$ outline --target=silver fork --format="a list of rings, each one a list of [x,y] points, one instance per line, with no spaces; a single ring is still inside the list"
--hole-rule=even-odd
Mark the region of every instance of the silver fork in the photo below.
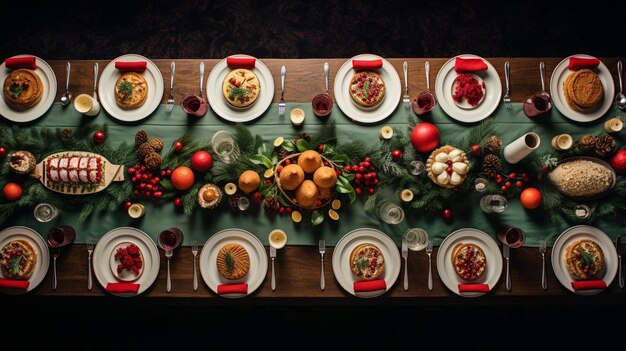
[[[405,60],[403,64],[404,81],[405,89],[405,93],[403,96],[403,102],[404,104],[407,108],[411,106],[411,102],[410,97],[408,93],[408,64]]]
[[[192,245],[193,265],[193,287],[194,291],[197,291],[198,287],[197,268],[197,264],[198,246],[196,241],[192,241]]]
[[[170,80],[170,93],[167,102],[167,106],[166,110],[167,112],[171,112],[173,110],[174,106],[174,100],[173,89],[174,83],[175,67],[175,63],[171,61]]]
[[[92,256],[94,249],[94,244],[90,242],[89,242],[85,245],[87,245],[88,257],[88,285],[87,287],[90,292],[92,289]]]
[[[428,288],[431,292],[433,288],[432,271],[432,261],[431,257],[433,249],[433,244],[431,240],[428,240],[426,248],[426,252],[428,256],[428,261],[429,265],[428,270]]]
[[[321,258],[321,268],[320,283],[320,287],[322,291],[325,289],[324,265],[325,243],[325,240],[319,240],[319,251]]]
[[[286,104],[285,103],[284,96],[285,88],[286,68],[285,66],[282,66],[281,71],[281,98],[279,104],[279,116],[280,118],[284,117],[285,113]]]
[[[401,253],[404,263],[404,290],[408,292],[408,249],[406,240],[403,238],[402,240]]]
[[[275,248],[270,246],[269,250],[271,261],[271,287],[272,291],[275,291],[276,287],[275,272],[275,268],[274,264],[276,256],[276,250]]]
[[[547,244],[546,240],[541,240],[539,244],[539,250],[541,254],[542,258],[542,288],[547,291],[546,267],[545,269],[545,255],[547,248]]]
[[[512,104],[510,96],[510,64],[507,60],[504,65],[505,71],[505,75],[506,91],[504,96],[503,99],[504,104],[507,109],[512,109]]]

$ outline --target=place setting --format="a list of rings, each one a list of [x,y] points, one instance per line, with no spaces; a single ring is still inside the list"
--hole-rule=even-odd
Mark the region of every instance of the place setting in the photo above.
[[[13,226],[0,231],[0,292],[11,295],[17,295],[27,293],[38,287],[45,278],[48,272],[50,261],[50,256],[48,245],[39,233],[30,228],[22,226]]]

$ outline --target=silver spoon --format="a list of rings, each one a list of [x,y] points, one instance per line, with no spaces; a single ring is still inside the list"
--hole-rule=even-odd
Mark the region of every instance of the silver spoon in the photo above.
[[[62,95],[61,100],[61,104],[64,106],[68,105],[71,101],[72,97],[72,93],[69,90],[70,69],[70,64],[68,61],[66,64],[66,90],[64,94]]]
[[[622,72],[622,62],[620,59],[617,64],[618,77],[619,81],[619,85],[620,89],[618,94],[616,95],[615,99],[615,103],[617,107],[623,110],[626,106],[626,97],[623,93]]]

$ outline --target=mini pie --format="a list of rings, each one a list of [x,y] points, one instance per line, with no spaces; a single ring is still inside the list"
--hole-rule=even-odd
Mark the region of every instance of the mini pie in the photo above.
[[[35,71],[27,69],[17,69],[8,74],[4,81],[3,90],[5,101],[10,108],[19,111],[24,111],[34,106],[40,101],[44,91],[44,86],[39,76]]]
[[[596,73],[588,69],[581,69],[570,74],[565,80],[563,84],[564,93],[566,101],[571,108],[579,112],[586,113],[594,111],[603,100],[604,96],[604,89],[601,81]]]
[[[587,280],[600,278],[604,271],[604,256],[602,248],[594,241],[589,239],[580,239],[568,245],[565,251],[565,261],[568,272],[574,280]]]
[[[426,167],[429,178],[436,184],[442,187],[449,188],[453,188],[459,186],[466,179],[469,168],[469,162],[465,153],[465,152],[450,145],[446,145],[433,151],[427,161]]]
[[[474,281],[482,277],[486,270],[487,264],[486,256],[483,250],[477,245],[470,243],[458,243],[453,247],[451,258],[452,266],[456,274],[462,279],[466,281]]]
[[[250,267],[250,258],[248,252],[242,245],[234,243],[226,244],[219,250],[216,261],[219,273],[225,278],[229,280],[237,280],[242,278],[247,274]]]
[[[26,240],[13,240],[4,245],[0,251],[0,268],[4,277],[8,279],[26,280],[31,277],[37,261],[37,253],[33,247]]]
[[[365,281],[378,279],[382,274],[384,270],[384,256],[380,249],[376,246],[370,243],[365,243],[357,246],[352,250],[350,257],[350,267],[352,272],[359,280],[363,280]]]
[[[372,71],[360,71],[355,73],[350,82],[349,89],[349,93],[352,99],[358,106],[367,108],[376,106],[383,100],[385,93],[385,83],[380,74]]]
[[[146,80],[141,74],[134,72],[125,72],[117,79],[115,86],[115,94],[116,103],[123,109],[134,109],[143,105],[147,98],[148,92],[148,85]]]
[[[255,73],[247,69],[239,68],[228,73],[223,82],[223,95],[225,99],[232,107],[243,108],[250,106],[256,101],[260,93],[260,83]]]

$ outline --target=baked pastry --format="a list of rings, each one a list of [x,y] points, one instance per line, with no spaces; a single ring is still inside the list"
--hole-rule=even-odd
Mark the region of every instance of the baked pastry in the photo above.
[[[105,164],[100,157],[93,156],[67,155],[65,156],[56,156],[47,158],[44,166],[47,181],[59,184],[72,184],[95,185],[104,183],[104,170]]]
[[[27,174],[31,173],[34,169],[36,165],[36,160],[33,154],[28,151],[20,150],[16,151],[9,155],[9,166],[14,173],[21,174]]]
[[[226,100],[231,106],[239,108],[244,108],[253,104],[257,99],[260,93],[260,83],[255,73],[247,69],[239,68],[232,71],[224,78],[223,85],[223,95]]]
[[[590,239],[580,239],[568,245],[565,251],[565,262],[568,271],[574,280],[587,280],[600,278],[604,271],[604,256],[602,248],[594,241]]]
[[[596,73],[588,69],[581,69],[570,74],[565,80],[563,84],[564,93],[566,101],[571,108],[579,112],[585,113],[594,111],[600,104],[603,100],[604,96],[604,89],[601,81]]]
[[[250,260],[249,255],[245,248],[242,245],[234,243],[227,243],[218,251],[216,262],[219,273],[225,278],[229,280],[237,280],[243,278],[247,273],[250,267]]]
[[[115,94],[116,104],[123,109],[134,109],[143,105],[147,98],[148,92],[148,85],[146,80],[141,74],[134,72],[125,72],[117,79],[115,86]]]
[[[573,198],[590,198],[601,195],[611,189],[615,183],[615,176],[612,170],[600,162],[595,162],[590,159],[580,159],[560,163],[560,164],[548,174],[548,178],[558,189],[563,195]]]
[[[9,73],[5,79],[3,89],[4,97],[5,101],[10,108],[19,111],[24,111],[34,106],[40,101],[44,91],[44,86],[39,76],[35,71],[27,69],[18,69]]]
[[[222,198],[222,192],[218,186],[209,183],[204,185],[198,192],[198,201],[199,205],[203,208],[210,209],[216,208],[219,204]]]
[[[355,73],[350,82],[349,89],[349,93],[352,99],[357,105],[368,108],[376,106],[383,100],[385,93],[385,83],[380,74],[372,71],[362,71]]]
[[[350,268],[354,275],[360,280],[365,280],[365,281],[378,279],[382,274],[384,270],[384,256],[380,249],[376,246],[370,243],[365,243],[357,246],[352,250],[350,257]]]
[[[465,153],[465,152],[450,145],[446,145],[433,151],[427,161],[427,173],[430,179],[436,184],[442,187],[451,188],[457,187],[466,179],[469,168],[469,162]]]
[[[30,243],[24,240],[14,240],[5,244],[0,251],[0,268],[4,278],[10,279],[25,280],[30,278],[36,265],[37,259],[37,253]]]
[[[486,270],[487,262],[484,251],[477,245],[470,243],[458,243],[453,247],[451,258],[453,269],[460,278],[466,281],[474,281],[482,277]]]

